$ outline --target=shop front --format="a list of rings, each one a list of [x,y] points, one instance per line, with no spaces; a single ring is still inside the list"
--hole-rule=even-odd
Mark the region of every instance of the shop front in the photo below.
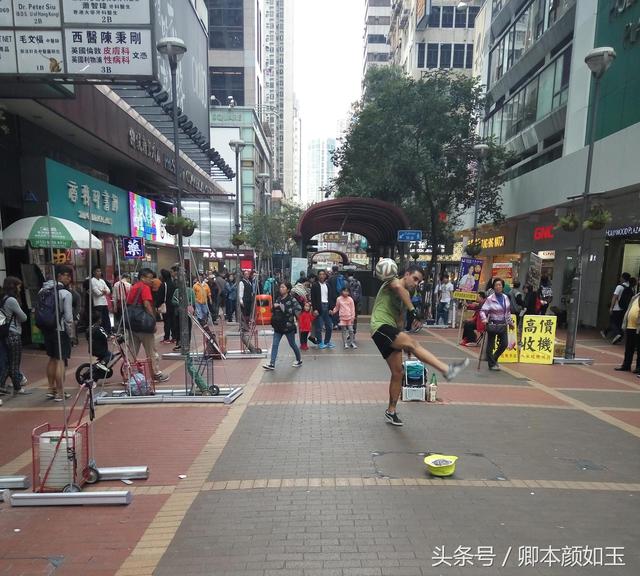
[[[477,258],[484,260],[479,285],[483,291],[491,278],[500,277],[510,284],[515,279],[520,277],[521,271],[521,256],[514,250],[515,240],[515,229],[509,225],[488,231],[479,231],[478,236],[481,246],[481,251]]]

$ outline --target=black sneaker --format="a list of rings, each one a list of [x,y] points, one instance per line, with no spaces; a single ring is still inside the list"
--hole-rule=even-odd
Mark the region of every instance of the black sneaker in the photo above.
[[[268,365],[263,365],[263,369],[268,370],[266,371],[271,371],[275,370],[275,366],[272,364],[266,364]]]
[[[403,426],[403,424],[402,420],[398,417],[397,413],[391,413],[387,411],[385,411],[385,416],[388,422],[389,423],[395,426]]]
[[[447,372],[444,376],[447,381],[451,381],[453,379],[463,370],[467,367],[469,363],[469,358],[463,360],[449,364]]]
[[[302,360],[298,360],[300,361],[295,361],[292,365],[292,367],[301,367],[303,363],[302,364]]]

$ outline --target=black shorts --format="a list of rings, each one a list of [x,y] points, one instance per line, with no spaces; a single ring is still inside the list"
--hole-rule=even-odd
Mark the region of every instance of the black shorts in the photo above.
[[[50,358],[60,359],[66,361],[71,357],[71,344],[69,336],[66,332],[60,332],[60,352],[58,348],[58,341],[57,332],[53,331],[54,332],[43,332],[45,349],[47,354]]]
[[[385,325],[383,324],[373,333],[372,338],[378,348],[384,359],[387,359],[392,353],[397,351],[391,345],[395,340],[397,336],[400,332],[398,328],[390,325]]]

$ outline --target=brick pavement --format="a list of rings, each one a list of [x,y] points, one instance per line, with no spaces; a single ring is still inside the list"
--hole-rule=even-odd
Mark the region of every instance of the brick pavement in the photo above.
[[[276,372],[263,374],[259,360],[230,361],[216,364],[216,383],[246,384],[245,393],[233,406],[194,406],[100,407],[97,423],[99,465],[151,464],[150,480],[133,482],[134,504],[126,508],[90,509],[11,509],[0,503],[0,574],[76,574],[138,576],[157,574],[259,576],[378,574],[637,574],[640,570],[637,550],[640,476],[636,445],[640,434],[640,382],[631,375],[612,372],[621,359],[621,350],[587,333],[577,352],[594,357],[593,367],[528,366],[516,364],[498,374],[470,367],[454,384],[441,383],[439,404],[401,404],[400,409],[407,424],[402,430],[389,427],[381,416],[387,393],[387,368],[364,333],[358,350],[309,350],[301,370],[292,369],[289,348],[282,347]],[[517,567],[518,546],[586,546],[624,546],[627,566],[606,568]],[[4,403],[0,434],[11,428],[11,452],[0,454],[0,472],[14,473],[31,460],[26,441],[31,424],[56,413],[39,394]],[[431,566],[434,547],[493,546],[499,555],[512,545],[516,556],[503,568]],[[421,461],[424,453],[436,450],[460,455],[456,476],[446,480],[429,480]],[[417,335],[431,350],[448,359],[478,352],[456,347],[457,330],[435,330]],[[41,534],[58,518],[74,519],[84,533],[77,543],[63,532],[40,547]],[[44,382],[33,378],[40,355],[30,352],[25,372],[42,392]],[[172,372],[171,387],[181,387],[183,374],[179,363],[165,362],[165,370]],[[119,489],[121,483],[106,483],[95,489]],[[24,522],[20,534],[11,529],[17,520]]]

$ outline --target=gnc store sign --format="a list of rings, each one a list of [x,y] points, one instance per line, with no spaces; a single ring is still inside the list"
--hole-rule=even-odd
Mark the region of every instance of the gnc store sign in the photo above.
[[[554,225],[549,225],[547,226],[539,226],[534,228],[534,241],[548,240],[554,238]]]

